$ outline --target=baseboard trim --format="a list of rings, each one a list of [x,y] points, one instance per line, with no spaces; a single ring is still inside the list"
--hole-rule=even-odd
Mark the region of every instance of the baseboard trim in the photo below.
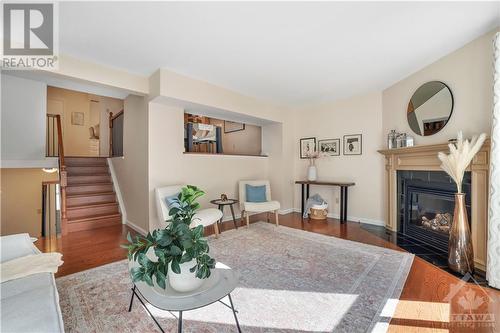
[[[144,236],[148,233],[146,230],[138,226],[134,223],[128,220],[127,220],[125,224],[139,233]]]
[[[363,223],[368,224],[380,226],[384,226],[385,228],[385,223],[384,221],[368,218],[352,216],[347,216],[347,220],[353,222]],[[337,213],[328,213],[327,217],[337,219],[341,218],[339,217],[341,216]],[[301,209],[297,208],[294,208],[293,211],[299,213],[301,213]]]

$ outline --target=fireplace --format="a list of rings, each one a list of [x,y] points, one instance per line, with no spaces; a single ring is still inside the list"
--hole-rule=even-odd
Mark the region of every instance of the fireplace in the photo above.
[[[455,184],[445,172],[439,171],[397,171],[398,210],[398,233],[416,240],[420,243],[428,246],[447,254],[448,250],[448,240],[453,218],[454,206],[454,195],[456,192],[456,188]],[[468,216],[470,222],[470,201],[471,177],[470,172],[465,172],[463,190],[466,195],[466,205]]]

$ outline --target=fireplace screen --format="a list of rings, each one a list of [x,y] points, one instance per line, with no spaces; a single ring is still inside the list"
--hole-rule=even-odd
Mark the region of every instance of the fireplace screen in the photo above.
[[[434,191],[425,191],[410,188],[408,193],[409,195],[409,224],[424,230],[421,231],[433,231],[448,236],[451,226],[453,218],[454,202],[453,194],[440,192],[441,193],[434,193]]]

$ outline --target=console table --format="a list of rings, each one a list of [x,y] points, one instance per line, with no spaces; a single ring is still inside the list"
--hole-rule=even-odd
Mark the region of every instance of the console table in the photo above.
[[[304,212],[305,202],[309,197],[310,185],[329,186],[336,186],[340,187],[340,192],[341,196],[340,201],[340,219],[341,223],[345,223],[347,220],[347,212],[348,192],[348,188],[356,184],[353,182],[339,182],[317,181],[296,181],[295,184],[301,184],[301,213],[303,217]]]

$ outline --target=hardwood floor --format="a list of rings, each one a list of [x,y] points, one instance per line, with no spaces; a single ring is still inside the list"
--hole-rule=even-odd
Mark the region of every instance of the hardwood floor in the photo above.
[[[395,306],[388,332],[500,332],[500,291],[490,288],[477,286],[473,283],[467,283],[416,256],[399,300]],[[71,233],[57,240],[40,240],[35,244],[43,251],[57,251],[62,253],[64,262],[56,276],[62,276],[126,258],[126,251],[118,246],[124,243],[127,231],[134,233],[132,229],[122,225]],[[297,212],[280,216],[280,225],[290,227],[397,250],[404,251],[396,245],[363,228],[361,224],[352,222],[340,224],[338,220],[330,219],[326,221],[303,220]],[[234,228],[232,221],[228,221],[221,226],[222,236],[224,231]],[[252,215],[251,221],[266,221],[266,215]],[[209,227],[205,229],[207,234],[213,234],[213,228]]]

